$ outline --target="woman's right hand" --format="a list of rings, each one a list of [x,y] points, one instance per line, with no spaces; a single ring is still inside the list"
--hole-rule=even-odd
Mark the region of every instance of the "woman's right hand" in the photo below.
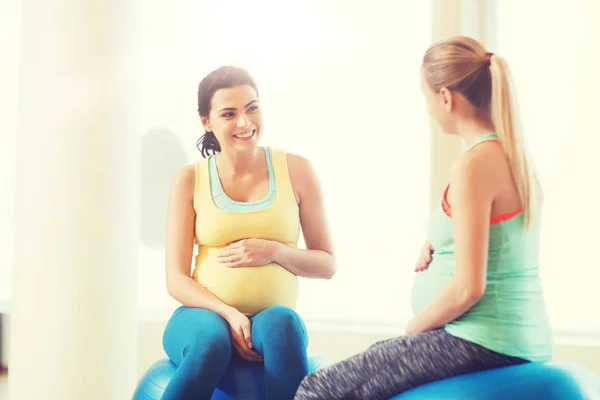
[[[229,325],[232,338],[232,345],[241,357],[245,360],[259,362],[263,361],[263,356],[254,350],[253,349],[251,334],[251,323],[247,316],[246,316],[233,307],[224,316]]]
[[[421,249],[420,256],[418,260],[415,265],[415,272],[419,272],[424,270],[428,268],[429,264],[432,260],[431,256],[434,250],[434,249],[430,242],[427,240]]]

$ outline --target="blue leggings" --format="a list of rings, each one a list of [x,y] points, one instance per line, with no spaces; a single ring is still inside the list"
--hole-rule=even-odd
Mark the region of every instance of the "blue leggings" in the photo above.
[[[209,400],[232,358],[237,356],[232,346],[228,323],[216,313],[206,309],[181,306],[173,314],[168,323],[163,336],[163,346],[166,353],[178,367],[162,396],[162,400]],[[251,334],[254,349],[263,355],[265,372],[265,388],[268,400],[292,400],[300,383],[308,373],[307,345],[308,339],[303,321],[295,311],[283,306],[273,306],[250,318],[251,322]]]

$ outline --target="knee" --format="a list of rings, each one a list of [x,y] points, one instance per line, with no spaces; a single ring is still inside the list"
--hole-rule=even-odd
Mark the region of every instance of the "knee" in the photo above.
[[[231,347],[232,347],[229,335],[225,332],[212,332],[212,334],[208,335],[201,333],[194,336],[185,350],[184,348],[184,357],[194,359],[200,362],[209,362],[213,363],[222,361],[228,363],[231,356]]]
[[[304,338],[306,335],[304,323],[298,313],[289,307],[281,306],[274,306],[264,311],[265,329],[264,334],[268,335],[271,339],[284,338],[287,340],[294,337]]]
[[[197,360],[209,360],[213,362],[220,360],[224,360],[229,361],[231,354],[231,340],[227,322],[221,317],[215,313],[204,310],[197,310],[198,314],[203,314],[197,320],[189,321],[191,325],[195,325],[195,332],[189,336],[189,341],[184,349],[184,357],[193,358]],[[188,325],[187,330],[193,327]]]

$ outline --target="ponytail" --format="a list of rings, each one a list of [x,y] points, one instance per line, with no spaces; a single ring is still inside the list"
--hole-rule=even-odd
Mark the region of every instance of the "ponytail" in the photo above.
[[[518,118],[510,72],[507,64],[502,58],[496,55],[490,55],[491,91],[491,115],[493,124],[508,158],[509,164],[518,192],[525,218],[525,230],[529,229],[535,221],[539,213],[540,191],[539,184],[533,172],[532,164],[528,158]]]
[[[215,135],[212,131],[210,132],[206,131],[204,135],[199,138],[196,145],[205,159],[209,154],[211,151],[213,155],[220,152],[221,148],[219,143]]]

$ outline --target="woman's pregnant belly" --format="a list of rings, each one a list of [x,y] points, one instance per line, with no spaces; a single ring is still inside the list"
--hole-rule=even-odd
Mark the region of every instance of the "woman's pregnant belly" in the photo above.
[[[411,303],[412,309],[414,314],[418,314],[432,302],[452,277],[452,268],[445,268],[441,265],[445,260],[439,258],[432,261],[427,269],[416,274],[412,289]],[[453,263],[450,259],[446,261]]]
[[[278,264],[272,263],[264,266],[252,267],[243,267],[229,268],[218,262],[215,254],[204,254],[197,257],[195,270],[193,276],[199,283],[225,303],[237,309],[245,315],[254,315],[267,308],[276,305],[281,305],[295,309],[298,293],[298,282],[296,276]]]

